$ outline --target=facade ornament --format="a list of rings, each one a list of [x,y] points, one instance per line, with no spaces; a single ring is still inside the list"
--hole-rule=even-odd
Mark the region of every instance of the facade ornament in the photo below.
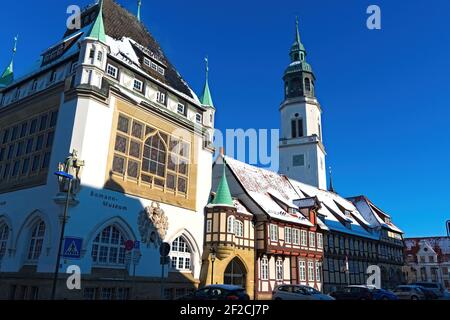
[[[81,183],[81,179],[80,181],[82,170],[85,164],[83,160],[79,159],[77,150],[74,149],[70,155],[66,159],[63,163],[58,163],[58,171],[62,171],[67,173],[73,176],[71,191],[72,194],[77,194],[80,190]],[[59,191],[63,193],[68,191],[68,180],[60,177],[59,180]]]
[[[147,244],[147,247],[154,246],[155,248],[159,247],[162,242],[166,236],[169,225],[168,218],[160,207],[160,203],[154,202],[150,206],[146,207],[143,211],[140,212],[138,219],[138,225],[142,243]]]

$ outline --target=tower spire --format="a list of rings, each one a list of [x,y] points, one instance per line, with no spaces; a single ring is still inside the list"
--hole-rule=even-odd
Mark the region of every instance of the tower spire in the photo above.
[[[211,93],[209,87],[209,62],[208,57],[205,57],[205,65],[206,79],[202,97],[201,96],[201,101],[202,105],[207,106],[214,107],[214,106]]]
[[[91,29],[87,38],[95,39],[101,42],[106,43],[106,36],[103,19],[103,0],[99,0],[99,12],[95,21]]]
[[[0,77],[0,86],[7,86],[11,84],[14,80],[14,73],[13,71],[14,59],[17,49],[18,36],[15,36],[14,40],[14,44],[12,52],[12,57],[9,65],[4,71]]]
[[[301,44],[300,36],[299,27],[299,19],[297,15],[296,20],[296,42],[299,44]]]
[[[141,21],[141,8],[142,2],[143,1],[139,0],[138,1],[137,17],[138,21]]]
[[[329,170],[329,178],[330,176],[329,191],[335,193],[336,193],[334,189],[333,182],[332,173],[332,169],[330,165]]]
[[[225,158],[222,154],[221,156],[223,160],[223,172],[222,177],[217,189],[216,195],[212,202],[213,205],[234,206],[232,198],[226,176],[226,162]]]

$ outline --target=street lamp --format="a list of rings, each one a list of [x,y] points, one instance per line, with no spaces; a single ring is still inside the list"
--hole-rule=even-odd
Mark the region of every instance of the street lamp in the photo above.
[[[214,247],[211,247],[210,251],[211,257],[212,268],[211,269],[211,285],[213,285],[214,273],[214,263],[216,259],[216,251]]]
[[[64,180],[68,181],[68,188],[66,198],[64,211],[61,230],[58,250],[57,254],[57,258],[55,268],[53,281],[51,299],[53,300],[55,299],[56,287],[59,270],[60,261],[61,257],[61,251],[63,243],[65,228],[67,217],[67,213],[69,205],[70,196],[72,184],[73,176],[66,172],[62,171],[58,171],[54,173],[58,178],[58,180]]]

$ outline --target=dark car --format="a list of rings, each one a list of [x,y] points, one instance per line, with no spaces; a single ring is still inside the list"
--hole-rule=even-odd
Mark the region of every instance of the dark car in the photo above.
[[[369,287],[365,286],[358,286],[354,285],[356,286],[348,286],[343,288],[343,289],[330,293],[331,296],[337,300],[373,300],[373,295],[372,291]]]
[[[244,288],[239,286],[231,285],[209,285],[190,294],[180,298],[179,300],[249,300],[249,297]]]
[[[373,300],[399,300],[399,298],[392,292],[388,290],[375,288],[371,290],[373,296]]]
[[[440,298],[444,296],[445,292],[445,288],[440,283],[426,282],[416,282],[411,285],[414,285],[419,286],[434,292],[438,298]]]
[[[439,299],[439,296],[432,290],[428,288],[426,288],[422,286],[417,286],[423,293],[425,296],[425,300],[435,300]]]

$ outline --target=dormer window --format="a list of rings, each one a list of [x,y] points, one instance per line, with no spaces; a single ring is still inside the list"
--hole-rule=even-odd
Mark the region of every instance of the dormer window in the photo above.
[[[71,72],[71,74],[75,73],[76,69],[78,65],[78,64],[77,62],[73,62],[71,66],[70,74]]]
[[[177,112],[180,114],[184,115],[185,113],[185,105],[179,103],[177,108]]]
[[[103,59],[103,52],[99,51],[97,55],[97,60],[101,62]]]
[[[107,71],[106,69],[107,75],[108,75],[115,79],[117,79],[118,73],[118,68],[112,65],[108,64],[107,67]]]
[[[56,79],[56,72],[53,70],[50,75],[49,83],[53,83]]]
[[[143,62],[144,60],[144,65],[149,66],[147,67],[151,67],[151,63],[150,59],[149,59],[145,57],[144,56]]]
[[[166,100],[166,96],[165,93],[161,92],[158,91],[157,94],[156,98],[157,102],[162,103],[160,104],[165,104]]]
[[[141,92],[142,92],[143,88],[143,82],[137,79],[134,79],[134,90]]]
[[[160,73],[161,75],[165,75],[165,71],[164,68],[158,66],[158,71],[157,69],[158,73]]]
[[[195,119],[198,124],[202,124],[203,117],[202,114],[198,113],[197,112],[196,117]]]

